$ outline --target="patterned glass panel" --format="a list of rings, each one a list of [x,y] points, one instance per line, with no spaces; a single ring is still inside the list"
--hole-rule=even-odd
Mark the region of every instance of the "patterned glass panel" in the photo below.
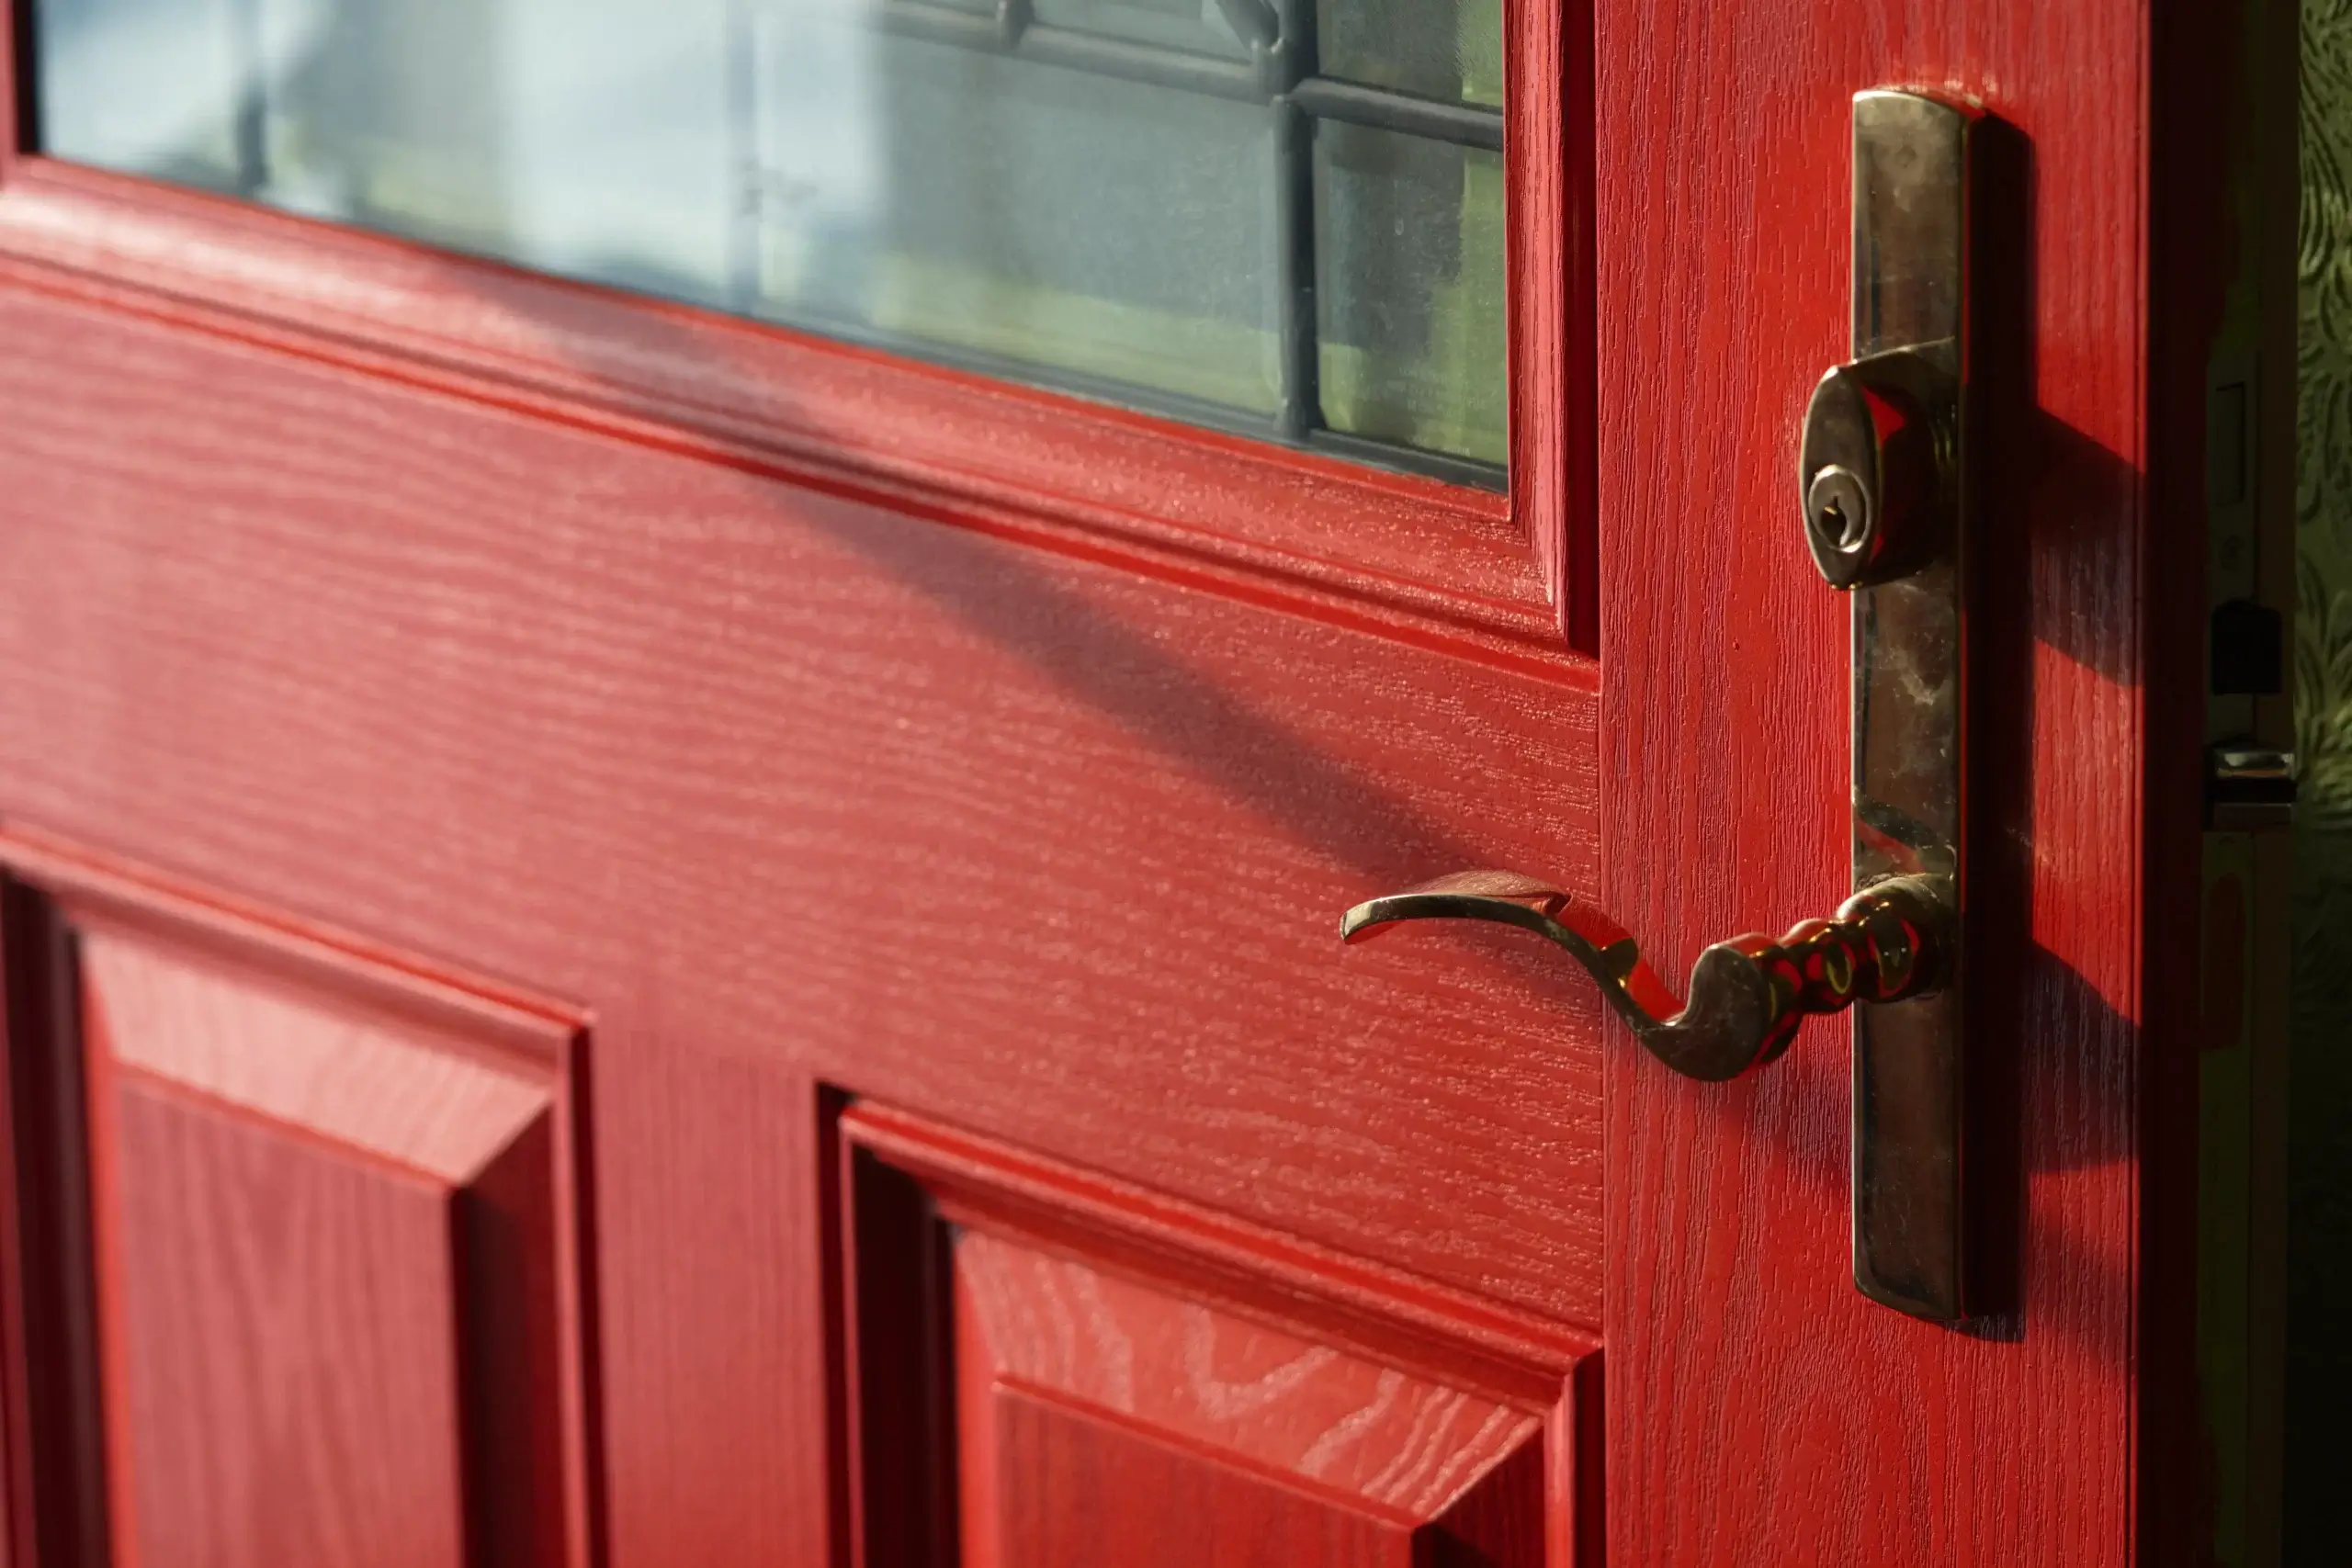
[[[1317,132],[1316,172],[1321,401],[1325,417],[1334,430],[1461,453],[1501,464],[1505,457],[1508,385],[1503,290],[1503,167],[1499,153],[1336,122]]]
[[[1496,486],[1504,464],[1499,0],[34,0],[41,143],[51,154],[164,178],[546,270],[894,347],[1230,429]],[[1329,33],[1332,74],[1317,67],[1317,22]]]
[[[1500,0],[1320,0],[1319,40],[1324,69],[1335,76],[1390,87],[1421,97],[1500,107],[1502,100],[1502,10]]]

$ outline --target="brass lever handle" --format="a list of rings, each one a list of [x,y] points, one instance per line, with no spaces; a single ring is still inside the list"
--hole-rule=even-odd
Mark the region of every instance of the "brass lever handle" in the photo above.
[[[1853,894],[1831,919],[1804,921],[1777,939],[1757,932],[1713,944],[1697,958],[1685,1003],[1658,978],[1623,930],[1549,884],[1502,871],[1466,872],[1355,907],[1342,919],[1341,936],[1354,942],[1405,919],[1466,919],[1504,922],[1544,936],[1580,963],[1643,1045],[1670,1068],[1701,1080],[1730,1079],[1781,1056],[1808,1016],[1854,1006],[1851,1195],[1854,1280],[1872,1300],[1935,1322],[1956,1322],[1996,1303],[1982,1271],[1992,1255],[1973,1183],[1983,1169],[1984,1098],[1972,1082],[1962,908],[1968,899],[1967,719],[1972,405],[1971,208],[1979,110],[1885,87],[1856,95],[1851,117],[1850,358],[1818,383],[1807,411],[1796,477],[1806,545],[1826,581],[1849,596],[1850,844]]]
[[[1947,879],[1925,874],[1882,880],[1848,899],[1830,920],[1804,920],[1777,940],[1756,932],[1715,943],[1702,952],[1692,970],[1687,1004],[1676,998],[1639,953],[1635,942],[1613,922],[1539,879],[1502,871],[1470,871],[1357,905],[1341,920],[1342,940],[1357,942],[1401,921],[1430,919],[1483,919],[1513,925],[1546,937],[1577,959],[1643,1045],[1668,1067],[1695,1078],[1720,1082],[1770,1062],[1786,1051],[1806,1016],[1839,1011],[1857,1001],[1890,1002],[1935,991],[1948,974],[1956,926]]]

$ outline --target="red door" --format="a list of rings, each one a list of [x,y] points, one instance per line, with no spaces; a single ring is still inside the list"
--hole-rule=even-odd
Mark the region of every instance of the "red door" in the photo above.
[[[2195,716],[2164,695],[2196,651],[2196,526],[2214,215],[2188,92],[2227,45],[2122,0],[1507,3],[1483,56],[1476,5],[887,6],[858,19],[951,63],[849,73],[841,6],[635,7],[585,8],[42,4],[18,8],[16,143],[0,186],[0,772],[14,1179],[6,1348],[9,1561],[28,1564],[2120,1564],[2191,1550],[2182,1035],[2194,1028],[2193,932],[2155,917],[2195,894]],[[1973,637],[1972,955],[1987,1244],[2015,1279],[1961,1327],[1888,1309],[1853,1287],[1849,1018],[1816,1019],[1781,1059],[1728,1083],[1694,1082],[1645,1054],[1556,945],[1471,925],[1342,949],[1343,908],[1464,867],[1541,876],[1627,931],[1671,984],[1716,940],[1829,914],[1849,892],[1849,608],[1808,558],[1791,476],[1814,383],[1851,353],[1851,97],[1884,83],[1982,106],[2015,156],[1977,215],[1989,288],[1972,430],[1987,542]],[[708,108],[737,227],[696,228],[695,180],[648,150]],[[569,36],[593,112],[537,118],[526,70]],[[1019,77],[955,136],[924,119],[951,90]],[[662,73],[689,34],[742,71]],[[837,145],[807,127],[855,112],[888,132]],[[1063,276],[1101,242],[1124,295]]]

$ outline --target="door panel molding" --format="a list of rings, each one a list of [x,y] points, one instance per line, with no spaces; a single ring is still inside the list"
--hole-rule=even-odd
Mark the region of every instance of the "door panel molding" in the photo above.
[[[1154,1549],[1197,1551],[1204,1540],[1226,1540],[1235,1562],[1259,1561],[1242,1544],[1285,1541],[1280,1562],[1349,1563],[1451,1562],[1458,1551],[1504,1568],[1598,1563],[1600,1347],[1591,1335],[880,1105],[833,1100],[838,1202],[841,1528],[860,1567],[1153,1560]],[[1194,1514],[1188,1532],[1174,1529],[1171,1498]]]
[[[30,1016],[37,993],[64,984],[79,1027],[10,1037],[10,1084],[74,1077],[86,1103],[87,1215],[18,1213],[19,1233],[56,1238],[87,1224],[99,1410],[28,1412],[10,1423],[36,1450],[17,1461],[41,1479],[83,1491],[96,1453],[40,1451],[102,1427],[108,1537],[123,1560],[158,1562],[177,1552],[272,1561],[334,1556],[334,1542],[366,1539],[390,1561],[487,1560],[581,1568],[595,1560],[594,1405],[582,1126],[586,1024],[580,1016],[15,830],[0,835],[12,919],[48,928],[60,960],[33,968],[34,948],[11,943],[11,1017]],[[89,1356],[87,1329],[40,1298],[58,1257],[19,1256],[8,1308],[26,1366]],[[94,1561],[97,1526],[37,1518],[29,1528],[80,1537],[64,1561]],[[22,1180],[20,1206],[60,1202],[59,1184]]]

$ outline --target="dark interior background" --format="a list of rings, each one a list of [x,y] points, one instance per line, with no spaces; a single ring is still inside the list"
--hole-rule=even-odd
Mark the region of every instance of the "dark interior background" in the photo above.
[[[2297,816],[2294,1031],[2289,1106],[2290,1189],[2287,1376],[2287,1561],[2297,1567],[2344,1562],[2352,1528],[2352,0],[2303,0],[2299,353],[2297,718],[2302,773]]]

